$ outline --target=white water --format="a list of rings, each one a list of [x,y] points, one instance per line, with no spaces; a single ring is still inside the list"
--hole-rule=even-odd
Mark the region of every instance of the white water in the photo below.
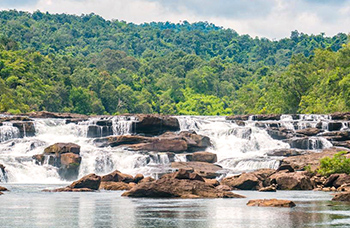
[[[108,147],[102,148],[96,147],[93,143],[93,139],[87,138],[88,126],[96,126],[100,118],[93,118],[78,124],[71,123],[67,124],[65,119],[35,119],[36,137],[19,138],[19,131],[9,122],[0,127],[0,164],[6,166],[8,182],[23,183],[52,183],[65,182],[60,179],[56,168],[44,162],[42,166],[36,165],[32,158],[33,155],[42,154],[46,147],[58,142],[71,142],[80,145],[82,161],[80,166],[79,177],[83,176],[89,173],[106,174],[116,169],[134,175],[138,173],[155,177],[164,172],[169,172],[170,157],[165,153],[141,153],[133,152],[121,147],[115,148]],[[209,137],[214,145],[206,150],[218,154],[218,164],[232,173],[253,170],[261,168],[278,168],[280,157],[267,156],[267,152],[277,149],[290,148],[289,144],[271,138],[265,129],[256,127],[257,120],[253,122],[252,118],[245,122],[245,126],[239,126],[232,121],[228,121],[223,117],[178,116],[181,131],[192,130]],[[267,125],[278,124],[294,131],[296,125],[300,129],[310,126],[315,126],[319,121],[326,123],[330,121],[329,116],[313,116],[301,115],[299,120],[294,120],[290,115],[283,115],[280,121],[258,121]],[[112,121],[113,135],[120,135],[131,134],[134,117],[107,117],[102,120]],[[311,150],[317,147],[326,148],[332,146],[327,140],[319,137],[311,139]],[[186,161],[185,154],[177,154],[173,160],[177,161]],[[4,177],[0,173],[0,180],[4,181]],[[342,128],[349,127],[345,123]],[[328,124],[323,124],[326,130]]]

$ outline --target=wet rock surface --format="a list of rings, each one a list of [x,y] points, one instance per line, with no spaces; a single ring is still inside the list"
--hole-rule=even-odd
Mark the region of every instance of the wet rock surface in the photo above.
[[[157,135],[163,134],[164,132],[171,131],[178,131],[180,130],[180,126],[177,118],[172,117],[168,116],[158,115],[136,115],[138,121],[133,124],[132,128],[132,132],[133,132],[137,134],[152,135],[152,136]]]
[[[218,165],[208,163],[204,162],[173,162],[172,164],[171,162],[171,167],[177,169],[182,169],[196,172],[197,173],[201,176],[205,178],[212,179],[217,177],[221,175],[217,172],[223,169],[222,168],[222,167]]]
[[[258,199],[256,200],[248,200],[250,201],[246,204],[249,206],[270,207],[294,207],[297,205],[292,201],[288,200],[272,199]]]
[[[101,177],[95,174],[89,174],[76,181],[75,181],[70,185],[66,187],[52,190],[45,190],[43,191],[50,192],[84,192],[95,191],[99,189],[101,181]]]

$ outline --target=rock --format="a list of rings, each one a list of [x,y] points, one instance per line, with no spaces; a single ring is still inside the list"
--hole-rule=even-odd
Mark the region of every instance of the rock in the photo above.
[[[136,135],[122,135],[118,136],[111,136],[104,138],[99,139],[95,139],[94,142],[97,146],[101,147],[105,147],[109,146],[114,147],[121,145],[137,144],[142,143],[150,142],[154,139],[153,138]]]
[[[334,113],[330,115],[333,121],[334,120],[350,120],[350,112],[340,113],[341,112],[337,112],[335,113]]]
[[[342,192],[350,192],[350,184],[348,183],[346,184],[344,184],[337,188],[337,191]]]
[[[55,154],[57,155],[65,153],[70,153],[79,154],[80,152],[80,146],[76,144],[72,143],[56,143],[44,149],[44,154]]]
[[[187,142],[188,150],[189,151],[195,151],[202,150],[213,145],[211,143],[209,137],[201,135],[199,135],[195,132],[183,131],[181,132],[180,132],[179,136]],[[165,136],[164,136],[162,137],[167,137]]]
[[[277,185],[277,189],[282,190],[312,190],[314,186],[313,185],[310,178],[307,174],[308,173],[304,172],[299,171],[297,172],[288,173],[284,172],[278,172],[272,175],[268,178],[270,183],[273,184]]]
[[[294,172],[295,171],[292,166],[291,166],[287,164],[283,164],[285,165],[280,165],[277,170],[277,172],[280,171],[284,170],[288,170],[290,172]]]
[[[252,120],[257,121],[275,120],[280,120],[281,115],[279,114],[259,114],[261,115],[256,115],[252,116]]]
[[[220,182],[218,180],[214,179],[204,179],[205,183],[212,186],[216,187],[220,185]]]
[[[276,187],[273,185],[269,185],[271,186],[264,187],[259,189],[259,192],[276,192]]]
[[[127,147],[131,150],[136,151],[145,151],[164,152],[169,152],[180,153],[184,152],[188,149],[186,141],[185,141],[181,139],[174,139],[158,138],[158,140],[154,140],[150,143],[143,143],[130,145]]]
[[[285,140],[285,142],[289,144],[291,148],[294,148],[306,150],[312,149],[315,150],[319,149],[323,149],[323,144],[321,140],[316,139],[310,140],[310,138],[306,137],[302,137],[304,138],[293,138]]]
[[[231,191],[232,189],[232,188],[226,185],[221,184],[215,187],[215,188],[219,190],[226,191]]]
[[[294,132],[292,130],[282,127],[278,128],[269,128],[268,127],[267,132],[273,139],[280,140],[292,138],[294,136]]]
[[[237,121],[233,121],[239,126],[245,127],[244,126],[246,125],[244,121],[240,120],[235,120]]]
[[[93,191],[98,190],[101,182],[101,177],[96,175],[97,174],[89,174],[74,182],[70,185],[66,187],[56,189],[50,190],[52,189],[46,189],[42,191],[46,192],[89,192]]]
[[[3,195],[2,191],[1,193],[0,191],[0,195]]]
[[[0,190],[1,192],[6,191],[8,191],[8,189],[4,187],[0,186]]]
[[[0,171],[3,177],[7,177],[6,176],[5,166],[1,164],[0,165]],[[0,181],[1,183],[1,178]]]
[[[142,180],[144,179],[144,178],[143,174],[138,174],[133,178],[133,182],[137,184],[138,183]]]
[[[102,181],[100,185],[100,189],[109,190],[117,191],[118,190],[128,190],[132,189],[135,185],[134,183],[131,183],[117,182],[110,181],[106,182]]]
[[[32,158],[35,162],[37,165],[43,165],[45,159],[45,155],[43,154],[35,154],[37,155],[33,155]]]
[[[20,136],[21,138],[26,137],[31,137],[35,136],[35,129],[34,122],[30,121],[15,121],[11,123],[13,124],[13,126],[18,128],[20,133]]]
[[[335,194],[335,195],[332,199],[332,201],[344,201],[349,202],[350,200],[350,192],[342,192],[344,193],[339,193]]]
[[[339,188],[341,186],[345,184],[350,184],[350,175],[346,174],[342,173],[344,174],[333,174],[328,177],[324,184],[325,187],[330,187],[334,186],[335,188]]]
[[[194,152],[194,153],[186,155],[186,159],[189,161],[205,162],[209,163],[213,163],[217,162],[217,155],[213,153],[207,152]]]
[[[101,182],[101,177],[96,175],[97,174],[89,174],[74,182],[71,185],[67,186],[73,189],[85,188],[93,190],[98,190]]]
[[[121,173],[120,171],[116,170],[111,173],[103,176],[102,177],[102,181],[105,182],[111,181],[116,182],[122,182],[127,183],[134,182],[134,177],[128,174]]]
[[[249,119],[249,115],[235,115],[233,116],[226,116],[226,120],[234,120],[247,121]]]
[[[320,163],[320,159],[326,157],[333,157],[333,155],[339,152],[345,150],[342,148],[336,148],[332,147],[334,148],[325,149],[321,152],[316,152],[308,153],[304,155],[296,156],[285,158],[282,160],[282,164],[280,165],[285,165],[287,164],[291,166],[294,170],[304,170],[305,167],[308,166],[311,168],[311,171],[314,171],[319,167]],[[350,154],[345,155],[350,157]]]
[[[294,156],[303,155],[307,153],[308,153],[308,152],[304,150],[292,149],[275,149],[275,150],[268,152],[267,153],[268,156],[280,156],[287,157]]]
[[[80,155],[72,153],[65,153],[60,155],[60,164],[58,172],[59,172],[60,177],[66,180],[73,180],[77,178],[79,173],[79,168],[81,163],[82,157],[81,159]]]
[[[262,181],[253,173],[243,173],[237,176],[234,176],[226,178],[225,178],[220,182],[223,184],[228,186],[232,188],[236,188],[242,190],[256,190],[262,187]]]
[[[329,122],[328,125],[328,131],[339,131],[342,127],[343,126],[341,122]]]
[[[6,117],[0,117],[0,123],[4,122],[19,121],[33,121],[33,119],[28,118],[30,117],[24,116],[10,116]]]
[[[106,126],[90,125],[89,127],[88,125],[87,137],[90,138],[106,137],[107,136],[113,135],[113,130],[112,126]]]
[[[181,169],[192,170],[197,173],[204,178],[213,179],[220,175],[216,173],[220,170],[222,170],[222,167],[217,165],[203,162],[172,162],[171,165],[172,168]]]
[[[332,132],[325,132],[320,134],[320,136],[324,137],[329,140],[333,142],[336,141],[343,141],[350,140],[350,131],[334,131]]]
[[[137,183],[144,183],[151,182],[155,181],[155,179],[151,177],[146,177],[144,178]]]
[[[145,115],[141,114],[136,116],[139,122],[135,122],[132,127],[132,132],[137,134],[154,135],[159,135],[167,131],[178,131],[180,130],[180,126],[177,118],[173,117],[166,116],[160,115]]]
[[[297,130],[296,133],[307,136],[314,136],[320,133],[321,132],[323,131],[317,128],[304,128],[306,129]]]
[[[333,146],[342,147],[344,147],[350,149],[350,140],[346,140],[348,141],[341,141],[343,142],[338,141],[334,141],[332,142]]]
[[[269,199],[259,199],[255,200],[248,200],[250,201],[246,204],[249,206],[253,206],[268,207],[295,207],[296,205],[293,201],[287,200]]]
[[[245,197],[234,193],[217,189],[207,184],[203,181],[196,180],[192,179],[180,179],[176,178],[179,174],[175,173],[173,174],[168,174],[155,181],[151,182],[140,183],[130,190],[130,191],[123,193],[123,196],[134,197],[149,197],[158,198],[162,197],[171,198],[235,198],[241,198]],[[181,176],[188,176],[184,172]],[[187,171],[189,176],[192,174]]]
[[[57,113],[45,111],[41,111],[39,112],[35,112],[27,113],[26,115],[33,118],[63,118],[65,119],[70,118],[74,118],[87,119],[88,117],[88,116],[80,114],[70,113]]]

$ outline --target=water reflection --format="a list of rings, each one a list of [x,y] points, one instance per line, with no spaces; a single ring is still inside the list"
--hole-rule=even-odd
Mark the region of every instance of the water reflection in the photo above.
[[[177,228],[192,227],[196,228],[235,227],[245,227],[250,228],[265,227],[346,227],[350,222],[350,211],[349,204],[330,201],[331,197],[330,193],[316,192],[282,191],[275,193],[263,193],[246,191],[239,194],[247,195],[247,199],[198,199],[194,200],[180,199],[133,199],[121,197],[121,192],[110,192],[104,191],[93,193],[44,193],[39,190],[48,186],[22,185],[8,186],[12,190],[0,197],[0,227],[124,227],[168,227]],[[259,198],[281,198],[294,200],[298,205],[294,208],[269,208],[251,207],[245,206],[248,200]]]

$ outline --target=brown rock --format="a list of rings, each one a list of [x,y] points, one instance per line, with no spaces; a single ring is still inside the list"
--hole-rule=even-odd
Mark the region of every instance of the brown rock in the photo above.
[[[184,140],[180,139],[164,139],[160,138],[157,140],[152,141],[154,142],[148,143],[144,143],[136,144],[128,146],[129,149],[136,151],[146,151],[165,152],[172,152],[179,153],[184,152],[188,150],[187,144]]]
[[[175,172],[175,174],[168,174],[157,180],[152,182],[141,183],[137,185],[129,191],[124,193],[123,196],[136,197],[157,197],[155,198],[164,197],[171,198],[175,197],[188,198],[242,198],[243,196],[230,192],[219,190],[209,185],[202,181],[197,180],[185,179],[174,178],[178,176]],[[181,176],[186,176],[186,174],[182,174]]]
[[[20,133],[20,136],[21,138],[26,137],[30,137],[35,136],[35,126],[33,121],[12,121],[13,126],[18,128]]]
[[[194,152],[194,153],[187,155],[186,158],[190,161],[205,162],[209,163],[213,163],[217,162],[217,155],[213,153],[207,152]]]
[[[337,193],[332,199],[334,201],[345,201],[349,202],[350,200],[350,192],[345,192],[341,193]]]
[[[95,190],[88,188],[70,188],[68,185],[67,187],[55,189],[46,189],[42,191],[45,192],[91,192]]]
[[[262,183],[256,175],[252,173],[243,173],[237,176],[234,176],[226,178],[224,178],[221,182],[222,184],[230,186],[232,188],[236,188],[242,190],[256,190],[262,187]]]
[[[70,113],[57,113],[45,111],[41,111],[39,112],[35,112],[27,113],[28,116],[34,118],[69,118],[77,118],[84,119],[88,118],[88,116],[80,114]]]
[[[8,189],[4,187],[0,186],[0,191],[8,191]]]
[[[299,172],[293,172],[289,173],[283,172],[279,172],[274,174],[269,177],[269,181],[271,184],[275,184],[277,185],[277,189],[282,190],[311,190],[313,189],[313,185],[309,177],[306,172],[302,172],[298,171]]]
[[[246,121],[248,120],[250,115],[235,115],[233,116],[226,116],[226,120],[237,120]]]
[[[0,195],[3,195],[2,191],[1,193],[0,191]]]
[[[306,129],[297,130],[296,133],[308,136],[313,136],[318,134],[323,131],[317,128],[304,128]]]
[[[271,151],[266,154],[269,156],[281,156],[285,157],[296,156],[303,155],[307,153],[308,153],[308,152],[304,150],[292,149],[277,149],[272,151]]]
[[[348,141],[333,141],[332,143],[334,146],[343,147],[350,149],[350,140],[346,140]]]
[[[212,186],[216,187],[220,185],[220,182],[218,180],[214,179],[204,179],[205,183]]]
[[[99,189],[110,190],[116,191],[117,190],[129,190],[133,188],[135,186],[130,183],[118,182],[109,181],[107,182],[101,182],[100,187]]]
[[[79,154],[80,152],[80,146],[76,144],[72,143],[56,143],[44,149],[44,154],[57,154],[55,155],[66,153],[70,153]]]
[[[170,116],[156,115],[157,114],[147,115],[141,114],[136,116],[138,120],[138,122],[134,123],[133,126],[133,132],[137,134],[154,135],[159,135],[167,131],[178,131],[180,130],[180,126],[177,118],[171,117]]]
[[[215,188],[219,190],[226,191],[231,191],[232,189],[232,188],[226,185],[221,184],[215,187]]]
[[[44,154],[35,154],[37,155],[33,155],[32,158],[33,160],[34,158],[35,163],[38,165],[42,165],[44,162],[45,158]]]
[[[151,182],[155,181],[155,179],[151,177],[146,177],[144,178],[140,181],[137,183],[144,183]]]
[[[104,176],[102,176],[102,181],[105,182],[111,181],[116,182],[122,182],[129,183],[134,181],[134,177],[128,174],[121,173],[120,171],[116,170],[111,173]]]
[[[285,200],[271,199],[258,199],[256,200],[248,200],[250,201],[246,204],[249,206],[253,206],[268,207],[294,207],[296,206],[294,202],[289,200]]]
[[[60,155],[60,163],[58,172],[59,172],[60,177],[66,180],[72,180],[76,179],[79,173],[79,168],[81,163],[81,159],[80,155],[72,153],[65,153]]]
[[[204,162],[172,162],[171,165],[172,168],[181,169],[192,170],[197,173],[201,176],[205,178],[209,178],[210,179],[215,178],[219,175],[216,173],[220,170],[222,170],[222,167],[218,165],[208,163]]]
[[[342,192],[350,192],[350,184],[345,184],[341,185],[341,186],[337,188],[337,191]]]
[[[273,185],[269,185],[271,186],[264,187],[259,189],[259,192],[276,192],[276,187]]]
[[[324,184],[325,187],[330,187],[334,186],[335,188],[339,188],[341,185],[346,184],[350,184],[350,175],[346,174],[331,174],[327,179]]]
[[[86,188],[93,190],[98,190],[101,182],[101,177],[96,175],[97,174],[89,174],[74,182],[69,186],[68,187],[73,189]]]
[[[332,120],[350,120],[350,112],[346,112],[342,113],[341,112],[337,112],[332,114],[331,115]]]
[[[134,177],[133,182],[137,184],[138,183],[143,179],[144,179],[144,176],[142,174],[138,174]]]

